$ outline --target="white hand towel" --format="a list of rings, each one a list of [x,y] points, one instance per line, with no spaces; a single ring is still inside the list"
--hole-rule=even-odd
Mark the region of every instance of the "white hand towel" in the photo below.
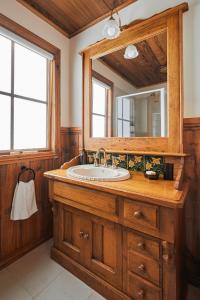
[[[39,209],[37,209],[35,191],[34,181],[30,180],[29,182],[24,182],[20,181],[16,186],[13,199],[12,208],[10,218],[12,220],[21,220],[29,218],[32,215]]]

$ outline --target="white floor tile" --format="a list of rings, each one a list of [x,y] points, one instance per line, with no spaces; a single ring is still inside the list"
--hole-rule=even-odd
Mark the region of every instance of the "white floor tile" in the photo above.
[[[64,269],[64,268],[51,259],[49,255],[49,242],[46,246],[46,252],[44,246],[38,248],[37,247],[38,251],[33,251],[26,255],[22,258],[7,268],[8,272],[14,277],[15,276],[19,284],[33,297],[34,297],[40,293],[60,274]]]
[[[66,297],[70,299],[77,300],[87,300],[89,296],[93,293],[93,290],[77,278],[67,271],[65,269],[47,288],[43,293],[38,296],[37,300],[42,300],[42,296],[47,295],[48,295],[49,291],[61,291],[62,293],[62,297]],[[61,300],[58,298],[57,298],[57,299]]]
[[[9,272],[6,269],[0,272],[0,300],[32,300],[32,298],[26,291],[26,290],[22,288]]]
[[[32,261],[32,267],[30,263],[29,266],[26,270],[28,272],[23,271],[21,272],[25,275],[21,275],[19,281],[20,285],[24,287],[30,294],[33,298],[34,297],[44,290],[63,270],[63,268],[58,264],[48,257],[42,257],[42,259],[36,258],[35,256]],[[21,274],[20,270],[19,269],[19,274]],[[8,270],[12,272],[12,269]],[[16,268],[14,268],[13,273],[15,269]]]
[[[96,292],[93,292],[92,295],[89,296],[87,300],[106,300],[106,299]]]
[[[66,293],[66,291],[67,289],[65,280],[63,280],[63,276],[61,275],[59,275],[46,289],[35,298],[33,299],[36,300],[56,300],[54,299],[61,300],[74,300],[74,298],[70,295]]]

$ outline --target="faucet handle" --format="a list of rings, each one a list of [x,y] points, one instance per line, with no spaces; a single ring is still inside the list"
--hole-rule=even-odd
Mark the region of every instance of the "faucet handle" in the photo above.
[[[106,167],[108,167],[107,158],[106,160],[106,156],[105,154],[104,162],[103,166]]]
[[[119,162],[116,156],[112,156],[112,167],[114,168],[118,168]]]
[[[99,166],[99,159],[97,155],[94,155],[94,166],[97,167]]]

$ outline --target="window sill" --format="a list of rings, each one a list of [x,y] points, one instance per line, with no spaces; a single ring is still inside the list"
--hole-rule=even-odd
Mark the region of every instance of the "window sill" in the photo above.
[[[4,165],[14,163],[16,163],[20,161],[32,159],[31,160],[52,159],[54,159],[59,158],[59,154],[53,151],[40,151],[42,152],[38,152],[26,153],[27,152],[21,153],[14,153],[10,154],[0,155],[0,165]]]

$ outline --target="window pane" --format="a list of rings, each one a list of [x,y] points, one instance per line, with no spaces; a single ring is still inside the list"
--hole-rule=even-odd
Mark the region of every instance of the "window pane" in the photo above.
[[[123,137],[130,137],[130,122],[124,121],[123,122]]]
[[[8,39],[0,35],[0,91],[9,92],[11,91],[11,41]]]
[[[10,148],[10,130],[11,116],[10,118],[11,106],[10,97],[2,95],[0,95],[0,150],[9,150]]]
[[[106,88],[102,86],[96,82],[93,81],[93,113],[97,113],[100,114],[105,115],[106,107]]]
[[[122,120],[118,120],[118,136],[117,134],[118,137],[122,137]]]
[[[130,120],[130,100],[126,98],[123,98],[123,119]]]
[[[46,111],[47,107],[46,104],[43,104],[25,100],[15,98],[14,107],[14,149],[26,149],[45,148],[47,147],[46,138]]]
[[[101,116],[99,116],[93,115],[92,120],[92,129],[93,135],[91,136],[96,137],[105,137],[105,117]]]
[[[117,102],[117,108],[118,114],[118,118],[122,118],[122,98],[119,98]]]
[[[15,84],[15,94],[26,97],[28,97],[44,101],[46,101],[46,94],[47,90],[46,86],[47,72],[47,59],[36,53],[22,46],[15,44],[15,72],[14,76]]]

